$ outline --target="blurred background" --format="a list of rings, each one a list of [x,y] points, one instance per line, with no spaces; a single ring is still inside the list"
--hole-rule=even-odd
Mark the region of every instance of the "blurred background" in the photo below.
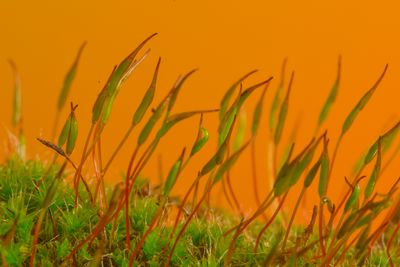
[[[373,98],[345,137],[339,151],[330,186],[329,196],[336,201],[345,186],[344,176],[351,176],[351,169],[361,153],[365,151],[376,138],[399,119],[400,74],[399,1],[275,1],[255,0],[251,1],[223,0],[183,1],[179,0],[113,1],[0,1],[0,139],[5,145],[6,129],[11,129],[13,74],[7,60],[12,59],[16,64],[21,76],[23,122],[27,141],[28,157],[49,160],[52,153],[36,141],[36,137],[50,138],[58,96],[65,74],[71,65],[82,42],[87,42],[68,100],[78,104],[77,115],[80,128],[80,143],[72,158],[78,161],[90,123],[92,105],[114,65],[118,63],[145,38],[155,32],[160,33],[146,47],[152,48],[150,54],[121,89],[103,136],[103,157],[107,159],[128,128],[133,114],[150,82],[158,57],[162,57],[158,86],[154,106],[169,90],[178,76],[195,68],[200,68],[186,83],[178,99],[174,112],[201,109],[217,108],[226,89],[241,76],[253,69],[260,70],[243,85],[256,83],[271,76],[275,77],[266,95],[265,110],[268,111],[278,83],[282,61],[288,57],[287,78],[293,69],[295,74],[287,122],[283,135],[284,144],[296,128],[298,149],[312,137],[320,110],[336,77],[338,55],[342,55],[342,79],[338,98],[323,129],[328,129],[331,152],[336,141],[344,119],[363,94],[371,87],[388,62],[390,68]],[[183,123],[171,131],[162,142],[153,159],[143,173],[155,182],[159,180],[158,162],[161,158],[164,179],[173,162],[185,146],[190,148],[196,137],[198,118]],[[254,209],[255,205],[251,179],[250,150],[247,150],[234,169],[231,177],[234,189],[245,212]],[[181,194],[189,187],[197,172],[215,151],[216,141],[217,114],[210,114],[203,117],[212,139],[180,178],[173,193]],[[267,159],[268,117],[265,111],[257,142],[257,168],[260,195],[265,196],[268,191],[266,163]],[[109,183],[121,180],[137,138],[137,131],[119,155],[107,177]],[[397,179],[400,170],[398,158],[378,183],[378,191],[383,192]],[[244,109],[250,127],[252,112],[261,91],[253,95]],[[220,188],[216,188],[213,201],[226,207]],[[316,193],[309,193],[305,205],[310,209],[318,200]],[[293,203],[300,188],[295,188],[289,196]],[[67,107],[62,114],[60,125],[64,122],[69,111]],[[5,157],[4,147],[0,151],[1,160]],[[279,148],[278,155],[282,154],[285,144]]]

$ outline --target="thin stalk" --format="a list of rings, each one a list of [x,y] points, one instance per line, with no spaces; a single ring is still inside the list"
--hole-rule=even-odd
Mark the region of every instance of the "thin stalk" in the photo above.
[[[172,238],[178,223],[181,212],[183,210],[184,204],[185,204],[190,193],[193,188],[193,185],[196,183],[193,183],[192,186],[188,192],[185,196],[184,200],[183,200],[181,208],[179,209],[177,217],[172,231],[169,237],[169,241],[171,241]],[[154,150],[155,149],[151,150],[146,150],[145,155],[147,151],[147,153],[151,153],[147,156],[147,158],[143,160],[143,162],[139,168],[136,174],[134,172],[132,179],[134,180],[140,172],[141,170],[147,162]],[[189,157],[183,165],[179,172],[181,174],[189,162],[191,158],[191,156],[189,156]],[[166,251],[167,247],[166,247],[162,250],[165,251]],[[130,191],[132,188],[133,187],[130,187]],[[153,144],[156,145],[157,143]]]
[[[322,260],[321,266],[325,266],[330,265],[330,263],[334,257],[338,252],[341,247],[346,243],[347,239],[348,238],[343,237],[343,238],[339,243],[337,246],[327,253],[326,257]]]
[[[381,175],[386,171],[389,166],[391,166],[391,163],[395,160],[398,155],[398,154],[400,151],[400,143],[396,148],[395,150],[387,161],[385,165],[382,168],[380,174]]]
[[[198,179],[195,185],[192,199],[191,209],[193,209],[195,204],[197,201],[198,194],[199,188],[199,181]],[[231,206],[232,210],[234,209],[233,206]]]
[[[104,176],[106,172],[107,172],[109,168],[116,156],[124,145],[132,132],[134,128],[134,125],[132,125],[127,131],[124,136],[123,138],[119,143],[117,147],[114,151],[110,158],[105,165],[104,170],[103,168],[102,175]]]
[[[251,156],[252,170],[253,184],[253,188],[255,199],[257,206],[260,206],[261,203],[259,194],[258,189],[257,169],[256,162],[256,142],[255,138],[254,138],[251,143]]]
[[[276,169],[275,170],[276,163],[273,162],[276,160],[275,153],[275,146],[272,138],[270,138],[270,141],[267,149],[268,153],[267,167],[268,171],[268,175],[269,179],[268,178],[269,184],[269,186],[271,190],[273,189],[274,185]],[[271,136],[273,136],[272,133]]]
[[[101,144],[101,140],[99,137],[99,141],[97,144],[97,149],[98,153],[96,153],[96,148],[95,147],[92,151],[92,156],[93,164],[95,169],[95,173],[97,180],[97,181],[94,194],[94,198],[93,203],[95,203],[98,195],[99,195],[100,206],[101,210],[105,210],[107,207],[106,195],[105,191],[104,180],[101,172],[102,168],[102,161]],[[96,155],[97,154],[98,158],[96,161]]]
[[[288,239],[291,228],[292,225],[297,211],[299,207],[301,200],[306,190],[306,189],[304,186],[296,202],[295,207],[292,213],[292,215],[290,219],[288,227],[286,231],[281,250],[284,251],[286,246],[287,239]]]
[[[271,190],[273,190],[275,181],[276,180],[277,170],[277,147],[275,144],[273,136],[274,136],[273,132],[271,132],[270,137],[271,135],[270,141],[267,148],[268,152],[267,170],[269,179],[268,179]],[[281,200],[279,196],[274,199],[273,207],[276,208]],[[285,224],[285,218],[284,214],[278,214],[282,219]]]
[[[103,203],[104,208],[106,209],[107,207],[106,189],[104,182],[104,177],[102,173],[101,174],[100,178],[101,177],[100,181],[101,187],[101,191]],[[103,170],[103,164],[101,144],[101,138],[99,135],[99,140],[97,144],[99,153],[98,152],[100,165],[100,170]]]
[[[126,247],[129,252],[130,248],[130,231],[129,226],[130,228],[129,217],[129,204],[130,184],[130,176],[131,170],[133,166],[133,163],[139,150],[140,146],[136,146],[136,147],[132,155],[129,163],[125,181],[125,216],[126,236],[125,234]]]
[[[348,190],[338,206],[335,210],[331,219],[333,223],[333,221],[338,212],[344,204],[347,198],[348,198],[352,191],[354,187],[354,184],[357,183],[364,178],[366,177],[364,176],[362,176],[357,179],[355,179],[354,183],[350,185]],[[336,237],[338,229],[338,227],[336,227],[336,228],[334,231],[333,239],[332,239],[330,247],[331,247]],[[343,212],[339,221],[339,225],[338,223],[339,226],[344,218],[345,213]],[[367,203],[364,201],[363,205],[365,205]],[[360,172],[362,171],[361,169]],[[357,176],[359,175],[358,173]]]
[[[178,224],[183,210],[186,203],[192,191],[198,183],[201,177],[199,174],[193,183],[192,183],[190,187],[187,191],[178,209],[178,213],[175,219],[175,221],[168,239],[167,245],[165,248],[164,246],[163,252],[166,252],[167,248],[168,249],[168,245],[171,241],[174,235]]]
[[[275,219],[278,214],[280,209],[281,209],[286,198],[288,194],[289,193],[285,193],[285,194],[279,204],[277,209],[275,211],[271,218],[269,219],[263,228],[262,228],[257,237],[256,242],[254,249],[254,253],[258,253],[257,252],[261,239],[262,236]]]
[[[140,172],[144,167],[147,163],[154,151],[158,143],[159,139],[155,139],[149,146],[146,150],[137,164],[134,171],[131,176],[131,169],[133,165],[133,162],[140,147],[141,146],[137,146],[133,154],[132,155],[131,160],[129,165],[125,183],[126,183],[125,194],[125,213],[126,235],[126,245],[130,250],[130,244],[129,221],[129,199],[130,193],[138,176]]]
[[[99,139],[99,140],[97,144],[98,156],[99,166],[101,171],[103,168],[102,153],[101,138],[100,136]]]
[[[147,237],[151,232],[155,226],[158,220],[158,219],[162,213],[163,209],[164,209],[165,201],[163,201],[163,202],[160,206],[157,212],[152,219],[152,220],[148,228],[139,241],[136,246],[130,257],[128,266],[131,267],[132,267],[134,262],[144,243]]]
[[[319,236],[319,242],[321,251],[323,256],[327,255],[326,254],[326,249],[324,244],[324,240],[323,236],[324,236],[323,230],[324,226],[323,227],[324,222],[323,207],[324,207],[322,203],[320,203],[319,208],[318,232]]]
[[[33,241],[32,246],[30,261],[30,267],[34,267],[35,258],[36,252],[36,248],[38,244],[39,235],[41,226],[42,225],[45,213],[45,210],[42,210],[40,213],[38,220],[35,226]]]
[[[227,187],[225,179],[221,179],[222,185],[222,190],[225,197],[229,206],[233,211],[234,209],[233,203],[232,203],[226,188]]]
[[[334,243],[337,237],[338,231],[340,228],[342,224],[345,217],[345,215],[346,214],[342,213],[338,223],[336,226],[336,227],[333,233],[332,239],[328,247],[328,250],[331,250],[334,245]]]
[[[376,241],[381,235],[389,224],[389,222],[385,222],[381,224],[373,234],[372,233],[368,240],[370,240],[369,244],[368,245],[368,251],[364,252],[361,256],[364,256],[367,252],[367,255],[370,255],[374,244]]]
[[[346,245],[347,242],[353,233],[353,232],[348,231],[350,232],[346,233],[344,237],[342,237],[338,245],[332,249],[328,251],[326,256],[323,260],[321,266],[329,265],[330,266],[333,259],[343,245]],[[361,219],[364,214],[365,214],[366,210],[364,212],[357,217],[356,222],[353,223],[351,227],[351,228],[355,226],[358,220]],[[361,233],[361,232],[357,234],[360,235]]]
[[[337,141],[332,157],[330,164],[330,167],[328,177],[328,184],[330,179],[330,178],[332,174],[333,167],[335,163],[338,151],[343,139],[343,133],[341,133]]]
[[[80,175],[80,180],[81,178],[84,185],[85,189],[87,192],[89,196],[91,203],[94,204],[94,199],[92,193],[93,192],[91,192],[88,184],[82,175]],[[65,158],[68,162],[69,163],[70,163],[76,172],[78,170],[78,168],[74,162],[67,156]],[[80,196],[78,197],[82,199]]]
[[[397,233],[400,229],[400,223],[398,223],[389,240],[387,244],[386,251],[387,257],[388,255],[389,262],[391,267],[394,267],[394,264],[392,258],[390,254],[390,249],[392,245],[394,239]]]
[[[235,248],[236,248],[236,242],[237,238],[240,234],[239,231],[240,233],[241,226],[243,222],[243,219],[242,219],[232,240],[232,242],[231,242],[225,257],[224,258],[224,267],[228,267],[231,266],[231,262]]]
[[[77,169],[75,173],[74,180],[75,200],[75,208],[77,208],[78,204],[78,197],[79,193],[78,189],[79,181],[83,166],[86,160],[86,154],[87,150],[90,140],[90,138],[93,132],[95,125],[96,124],[91,124],[91,126],[87,137],[85,143],[81,158],[80,162]]]
[[[115,214],[114,215],[106,213],[101,219],[97,226],[96,227],[92,232],[90,235],[89,235],[83,240],[69,253],[67,257],[65,257],[64,263],[65,263],[79,251],[86,243],[90,242],[95,239],[104,228],[107,224],[109,221],[109,220],[113,218]],[[61,265],[64,266],[65,264]]]
[[[145,151],[142,156],[139,160],[130,176],[128,180],[130,184],[129,189],[131,191],[140,173],[150,159],[150,158],[155,150],[156,147],[158,143],[158,141],[154,140],[157,142],[152,143]]]
[[[233,255],[234,249],[235,249],[237,240],[239,237],[247,227],[256,217],[254,215],[253,217],[245,222],[241,222],[234,236],[233,236],[229,246],[227,254]],[[257,239],[261,238],[261,237],[265,230],[266,230],[276,217],[279,212],[281,205],[278,205],[274,214],[261,231],[261,235],[259,235]],[[282,198],[281,203],[283,203],[288,193],[285,193],[284,197]],[[272,204],[274,199],[276,198],[272,198],[267,207],[271,204]],[[243,226],[240,225],[244,224],[243,225]]]
[[[233,187],[231,183],[230,172],[229,168],[226,173],[226,179],[229,191],[232,197],[233,201],[235,204],[236,208],[241,216],[243,216],[243,212],[240,206],[239,202],[233,189]],[[227,156],[229,159],[230,153],[230,149],[228,144],[227,152]]]
[[[347,253],[352,246],[355,242],[356,241],[360,238],[361,234],[361,232],[355,237],[354,237],[352,241],[348,244],[340,255],[336,262],[335,261],[334,267],[337,266],[344,260]]]
[[[325,266],[326,264],[330,264],[331,261],[343,244],[346,244],[347,241],[353,233],[351,230],[358,222],[364,215],[364,214],[369,210],[364,208],[357,216],[354,220],[354,221],[349,228],[349,231],[344,235],[346,236],[342,237],[338,244],[334,248],[333,241],[332,239],[332,243],[325,256],[323,261],[322,262],[321,266]],[[375,195],[367,202],[370,203],[375,199],[376,195]]]
[[[98,201],[97,200],[97,197],[99,193],[98,191],[100,184],[101,176],[100,171],[101,173],[101,170],[97,163],[96,156],[96,149],[93,149],[92,154],[92,160],[95,172],[95,174],[97,181],[95,190],[94,195],[94,202]],[[100,210],[102,211],[104,207],[102,205],[102,201],[101,196],[99,196],[100,202]]]
[[[179,232],[174,242],[170,252],[167,259],[166,264],[165,266],[168,267],[170,266],[170,262],[172,258],[174,252],[179,240],[183,234],[189,224],[191,220],[194,216],[207,196],[207,191],[201,198],[196,206],[189,216],[182,228]],[[211,190],[211,188],[208,189]]]
[[[271,191],[265,199],[259,208],[254,213],[250,218],[243,222],[243,226],[241,231],[242,231],[252,222],[266,210],[275,200],[276,199],[274,195],[273,197],[273,192],[271,189]],[[235,226],[224,233],[224,237],[225,237],[237,229],[240,226]]]
[[[113,219],[112,226],[110,234],[109,243],[109,250],[112,250],[112,246],[114,242],[115,237],[115,233],[116,229],[115,231],[117,220],[118,219]]]
[[[336,208],[334,215],[334,219],[338,213],[345,203],[346,200],[348,196],[351,192],[352,189],[350,187],[346,192],[344,197],[342,199],[338,206]],[[354,177],[352,184],[353,187],[363,171],[365,167],[366,166],[363,166]]]
[[[211,208],[211,193],[210,190],[207,194],[206,201],[207,210],[210,210]],[[206,181],[205,188],[207,188],[211,185],[211,179],[209,179]],[[198,183],[195,189],[194,195],[195,199],[197,199],[198,189]]]
[[[323,205],[324,204],[320,203],[319,210],[318,231],[319,235],[321,252],[323,252],[322,253],[324,257],[326,253],[326,249],[324,244],[324,240],[323,236],[328,236],[323,234],[324,228],[323,223],[324,219],[323,210]],[[327,184],[329,184],[329,181],[332,174],[332,172],[338,151],[343,139],[343,133],[341,133],[336,143],[335,147],[330,164],[330,166],[327,180]],[[334,214],[332,219],[334,219],[337,212],[341,207],[341,205],[340,204],[336,210],[336,213]]]

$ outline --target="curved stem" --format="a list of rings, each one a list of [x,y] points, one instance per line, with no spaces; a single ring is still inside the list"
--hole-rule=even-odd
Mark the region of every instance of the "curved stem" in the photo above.
[[[328,184],[330,179],[330,178],[332,174],[333,167],[335,163],[338,151],[342,141],[344,135],[341,133],[336,144],[332,157],[330,164],[330,167],[328,175]]]
[[[400,223],[398,223],[395,229],[388,242],[387,246],[386,251],[389,261],[391,267],[394,267],[394,264],[392,258],[390,254],[390,249],[394,239],[397,233],[400,229]]]
[[[107,171],[112,163],[116,156],[124,145],[132,132],[134,128],[134,125],[132,125],[125,134],[123,138],[120,142],[117,147],[114,151],[110,158],[107,162],[102,172],[103,177]]]
[[[234,209],[234,207],[232,202],[227,191],[227,188],[225,179],[221,179],[222,185],[222,190],[225,197],[229,206],[233,211]]]
[[[189,216],[182,228],[179,232],[178,235],[175,240],[172,247],[167,259],[166,265],[164,266],[168,267],[170,266],[170,262],[172,258],[174,252],[179,240],[183,234],[189,224],[191,220],[194,216],[207,196],[207,192],[206,192],[199,201],[197,205],[196,205],[194,209]],[[211,189],[212,188],[208,189],[211,190]]]
[[[257,205],[260,206],[261,203],[259,194],[258,189],[257,169],[256,162],[256,147],[255,138],[254,138],[251,143],[251,156],[252,168],[253,186],[254,193],[255,199]]]
[[[164,209],[165,201],[163,201],[163,202],[160,206],[157,212],[154,216],[148,228],[139,241],[136,246],[130,257],[128,266],[131,267],[132,267],[134,262],[136,259],[137,255],[141,249],[147,237],[151,232],[155,226],[157,222],[158,219],[162,213],[163,209]]]
[[[275,171],[276,171],[275,167],[276,165],[274,161],[276,160],[275,154],[275,146],[273,141],[270,137],[270,141],[267,149],[268,151],[268,158],[267,163],[268,177],[269,185],[271,190],[273,189],[275,177]]]
[[[186,193],[182,201],[178,210],[178,213],[175,220],[172,230],[168,239],[169,242],[168,243],[172,240],[173,235],[174,235],[178,224],[183,210],[186,203],[192,191],[198,183],[201,177],[202,176],[198,176],[192,184]],[[165,252],[168,247],[168,244],[164,249],[163,251]]]
[[[292,215],[290,219],[288,227],[286,231],[282,246],[282,251],[286,250],[285,249],[287,240],[289,236],[290,230],[294,220],[295,216],[300,204],[302,198],[306,190],[306,189],[304,186],[296,202],[294,209],[292,213]]]
[[[319,210],[319,218],[318,223],[319,233],[320,245],[322,253],[325,257],[326,250],[325,250],[323,234],[324,229],[323,224],[324,217],[323,214],[323,205],[324,204],[320,203]],[[327,184],[329,184],[329,181],[332,174],[333,169],[336,159],[338,151],[343,139],[343,133],[342,131],[336,143],[332,158],[330,162],[330,166],[328,175],[327,180]],[[335,212],[335,215],[334,213],[332,219],[333,221],[338,211],[341,207],[344,204],[339,204]]]
[[[334,243],[337,237],[338,231],[340,228],[343,222],[345,214],[343,212],[342,214],[337,225],[336,226],[335,230],[334,230],[332,239],[328,247],[328,250],[331,250],[334,245]]]
[[[139,149],[140,146],[136,146],[136,147],[132,155],[129,163],[125,181],[125,216],[126,236],[125,234],[126,247],[129,251],[130,249],[130,231],[129,226],[130,228],[129,217],[129,205],[130,185],[130,175],[132,166]]]
[[[95,172],[95,176],[97,180],[97,181],[94,193],[94,202],[96,202],[97,201],[98,191],[100,185],[101,175],[101,170],[97,163],[96,156],[96,149],[93,149],[92,154],[92,160]],[[103,204],[101,196],[99,197],[100,201],[100,211],[104,210]]]
[[[83,166],[87,157],[86,156],[87,149],[89,144],[90,138],[93,132],[95,125],[96,124],[91,124],[91,126],[87,137],[85,143],[81,158],[81,160],[75,173],[74,180],[75,200],[75,207],[79,206],[78,205],[78,197],[79,193],[78,189],[79,181],[81,174]]]
[[[280,202],[277,208],[272,216],[261,230],[258,235],[256,240],[256,244],[254,249],[254,253],[258,253],[257,252],[261,239],[262,235],[264,234],[267,229],[272,223],[275,219],[281,208],[282,207],[285,200],[288,194],[289,193],[286,193]]]
[[[259,216],[253,215],[254,216],[245,222],[242,221],[239,225],[236,232],[231,241],[230,244],[227,254],[232,256],[236,245],[237,240],[240,235],[255,218]],[[263,232],[263,230],[265,231],[275,218],[277,215],[280,209],[279,204],[276,210],[276,211],[264,228],[261,231],[261,236]],[[275,199],[275,197],[271,199],[266,208],[271,204],[272,204]],[[283,198],[281,202],[282,204],[288,193],[286,193]],[[227,266],[229,265],[225,265],[223,266]],[[261,237],[260,234],[259,237]]]
[[[361,232],[355,237],[354,237],[352,241],[345,247],[343,251],[339,256],[337,260],[334,265],[335,266],[337,266],[344,260],[346,255],[348,251],[359,237],[361,236]]]
[[[230,169],[228,169],[226,173],[226,180],[230,194],[231,194],[232,198],[238,212],[243,216],[243,212],[242,211],[239,202],[233,189],[232,183],[231,182],[230,173]],[[227,156],[229,159],[230,154],[230,150],[228,145],[227,152]]]
[[[85,189],[87,192],[89,196],[91,203],[94,204],[94,199],[92,193],[93,192],[91,192],[88,184],[82,175],[81,173],[80,176],[80,180],[81,178],[84,185]],[[71,164],[75,170],[76,171],[78,170],[77,166],[74,163],[67,155],[65,158],[67,161],[67,162]],[[79,198],[82,198],[79,196],[78,194]]]
[[[326,254],[326,249],[324,243],[324,236],[323,232],[324,228],[323,224],[324,222],[323,207],[324,207],[322,203],[320,203],[319,210],[318,231],[319,229],[319,242],[322,254],[324,257]]]
[[[262,203],[260,207],[256,210],[252,216],[241,224],[242,225],[243,225],[241,232],[242,231],[252,222],[259,216],[263,214],[266,209],[275,201],[276,197],[274,196],[273,195],[273,191],[271,191]],[[225,237],[238,228],[240,226],[236,226],[224,233],[224,237]]]

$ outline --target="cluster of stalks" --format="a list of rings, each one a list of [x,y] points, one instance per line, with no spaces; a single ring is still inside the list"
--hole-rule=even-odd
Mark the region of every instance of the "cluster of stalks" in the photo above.
[[[314,134],[305,146],[299,148],[293,139],[283,148],[282,135],[285,130],[294,78],[293,71],[285,88],[286,59],[283,64],[279,82],[269,111],[268,171],[266,177],[270,186],[269,191],[264,195],[259,191],[256,158],[257,139],[264,109],[265,98],[273,81],[272,76],[254,85],[245,86],[247,79],[258,71],[251,71],[233,83],[226,92],[218,108],[173,113],[173,108],[184,84],[197,70],[192,70],[178,78],[164,98],[151,110],[156,92],[158,76],[161,66],[161,58],[156,64],[150,84],[134,114],[125,134],[107,161],[102,154],[102,135],[110,118],[114,102],[125,81],[148,56],[150,50],[141,52],[156,33],[146,39],[113,69],[105,85],[98,94],[92,109],[92,117],[89,131],[83,141],[83,150],[79,161],[75,164],[70,157],[74,150],[78,134],[78,124],[75,114],[79,109],[71,103],[70,113],[56,141],[60,115],[67,101],[68,93],[74,79],[85,43],[81,46],[75,61],[67,74],[58,102],[52,137],[38,140],[56,153],[41,181],[36,183],[37,190],[46,190],[42,205],[35,220],[29,265],[35,267],[35,257],[40,238],[43,222],[63,179],[69,176],[65,171],[73,168],[72,183],[74,194],[74,209],[78,210],[89,203],[97,210],[98,220],[86,237],[77,241],[60,263],[77,265],[77,252],[85,247],[94,247],[93,263],[105,265],[102,254],[113,253],[105,246],[105,240],[113,240],[116,234],[118,222],[122,217],[124,221],[124,242],[129,266],[144,262],[143,246],[150,235],[159,228],[168,228],[167,241],[159,252],[162,266],[170,266],[177,247],[188,228],[196,218],[209,218],[212,213],[209,200],[216,185],[221,182],[224,196],[237,215],[236,225],[225,231],[221,237],[228,241],[222,262],[226,266],[235,265],[235,252],[241,238],[248,238],[250,225],[258,225],[258,231],[251,238],[252,249],[247,253],[261,256],[260,264],[273,266],[280,265],[294,266],[301,263],[322,266],[340,265],[345,262],[347,254],[351,250],[355,263],[361,266],[367,263],[374,247],[383,235],[387,235],[386,250],[389,265],[395,266],[392,245],[399,228],[398,211],[400,200],[397,193],[398,179],[383,193],[376,193],[375,185],[400,149],[392,149],[390,158],[384,163],[384,157],[393,146],[400,127],[400,121],[380,134],[362,157],[355,173],[345,178],[346,188],[337,204],[329,198],[329,189],[336,158],[340,153],[340,146],[354,122],[372,97],[385,75],[387,66],[374,84],[359,100],[344,121],[338,140],[330,140],[328,131],[322,129],[339,91],[341,76],[341,58],[338,59],[337,77],[322,109]],[[135,187],[142,171],[154,154],[163,137],[178,123],[196,117],[200,120],[197,135],[190,149],[185,145],[157,192],[157,209],[143,233],[137,233],[131,219],[139,195]],[[176,181],[183,173],[193,157],[203,149],[210,136],[202,121],[207,113],[219,115],[216,151],[199,171],[180,201],[174,201],[170,194]],[[232,185],[231,170],[248,147],[251,151],[251,172],[256,208],[251,214],[245,215]],[[117,184],[110,196],[104,182],[107,173],[117,155],[137,129],[138,137],[127,167],[124,181]],[[316,177],[320,202],[315,204],[309,224],[302,228],[302,232],[294,232],[293,226],[299,207]],[[240,120],[241,112],[248,98],[259,91],[259,98],[253,113],[249,140],[244,140],[245,125]],[[284,213],[289,192],[296,186],[302,188],[291,214]],[[14,127],[19,127],[21,136],[20,101],[19,79],[17,74]],[[49,187],[42,188],[44,179],[60,158],[64,160]],[[278,223],[283,229],[272,242],[267,236],[270,228]],[[2,246],[7,247],[12,239],[9,232],[3,237]],[[176,206],[175,218],[169,221],[171,206]],[[95,171],[88,175],[84,171],[90,163]],[[282,160],[278,160],[277,154],[280,150],[284,151]],[[371,173],[365,173],[369,165],[373,165]],[[15,232],[17,221],[11,228]],[[2,263],[7,264],[3,254]],[[147,121],[142,122],[148,113]]]

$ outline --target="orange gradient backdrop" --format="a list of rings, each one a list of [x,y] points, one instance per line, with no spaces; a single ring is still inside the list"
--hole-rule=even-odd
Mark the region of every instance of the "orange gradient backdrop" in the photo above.
[[[150,55],[121,89],[103,138],[104,154],[106,160],[128,127],[133,113],[147,87],[158,57],[162,57],[156,103],[164,96],[179,75],[195,68],[200,69],[185,85],[176,104],[175,112],[218,107],[220,99],[230,84],[251,69],[260,69],[246,84],[257,82],[272,75],[276,77],[266,97],[267,109],[276,87],[282,60],[288,57],[288,71],[296,70],[288,120],[283,136],[286,141],[298,119],[298,139],[301,146],[312,136],[319,111],[335,78],[338,54],[343,56],[342,84],[338,98],[325,127],[329,129],[332,150],[345,117],[365,91],[373,84],[387,62],[390,66],[387,75],[367,107],[357,119],[342,145],[331,182],[330,196],[336,200],[344,185],[344,176],[348,175],[359,154],[369,147],[388,123],[392,124],[399,118],[398,105],[400,94],[400,22],[398,1],[277,1],[255,0],[251,1],[221,0],[184,1],[180,0],[112,1],[0,1],[0,123],[10,129],[13,79],[7,59],[11,58],[16,62],[22,81],[24,126],[27,137],[28,157],[33,158],[49,159],[51,153],[36,141],[36,137],[50,138],[57,99],[65,73],[71,64],[81,43],[86,40],[88,44],[83,54],[76,78],[68,99],[79,105],[77,114],[80,125],[80,145],[72,158],[78,160],[83,140],[87,134],[93,102],[113,67],[146,37],[155,31],[160,34],[147,45],[152,49]],[[156,154],[161,155],[165,174],[184,146],[190,147],[195,137],[198,121],[197,117],[176,127],[161,144]],[[250,154],[248,150],[240,160],[239,167],[235,167],[232,178],[235,190],[244,208],[248,210],[255,207],[250,172]],[[215,150],[217,115],[205,115],[205,123],[211,134],[211,141],[177,183],[176,194],[186,190],[199,169]],[[266,179],[266,144],[268,119],[264,114],[258,141],[258,173],[260,180],[260,194],[265,195],[268,190]],[[136,139],[136,134],[125,147],[107,176],[108,181],[122,180],[120,173],[125,170]],[[396,179],[400,169],[397,161],[379,182],[378,189],[382,192]],[[143,172],[157,182],[157,155]],[[246,107],[249,124],[257,95],[253,96]],[[308,195],[308,204],[318,201],[315,193]],[[1,128],[0,139],[5,141],[5,131]],[[289,200],[294,201],[297,193],[294,189]],[[67,116],[68,110],[64,109],[63,118]]]

